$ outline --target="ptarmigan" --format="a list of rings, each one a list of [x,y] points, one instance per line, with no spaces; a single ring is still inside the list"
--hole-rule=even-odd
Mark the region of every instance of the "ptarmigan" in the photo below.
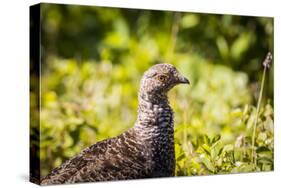
[[[182,83],[189,84],[189,81],[178,72],[175,67],[169,64],[156,64],[146,71],[141,81],[138,97],[139,102],[137,119],[133,128],[116,137],[101,141],[81,151],[81,153],[75,156],[54,170],[41,181],[41,185],[60,184],[64,183],[87,182],[114,180],[121,180],[142,178],[165,177],[174,176],[175,166],[173,112],[168,102],[167,92],[176,85]]]

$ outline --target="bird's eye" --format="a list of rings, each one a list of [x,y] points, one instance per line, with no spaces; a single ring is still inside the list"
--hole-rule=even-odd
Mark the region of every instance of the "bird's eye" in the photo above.
[[[158,78],[158,80],[162,82],[165,81],[166,81],[167,77],[163,75],[159,75]]]

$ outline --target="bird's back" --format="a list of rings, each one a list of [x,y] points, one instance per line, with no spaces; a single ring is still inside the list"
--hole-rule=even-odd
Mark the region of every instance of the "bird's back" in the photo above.
[[[145,149],[142,144],[138,143],[134,129],[130,129],[117,137],[105,140],[97,143],[85,149],[79,154],[67,161],[59,167],[55,169],[41,181],[41,185],[60,184],[64,183],[87,182],[101,181],[118,180],[141,178],[149,177],[150,171],[151,171],[148,157],[145,153]]]

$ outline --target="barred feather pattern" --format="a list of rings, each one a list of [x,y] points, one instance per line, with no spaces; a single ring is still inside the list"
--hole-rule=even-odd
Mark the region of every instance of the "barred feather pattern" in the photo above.
[[[66,183],[89,182],[117,180],[137,179],[142,178],[167,177],[174,176],[175,167],[173,111],[169,104],[167,93],[173,86],[179,83],[183,79],[172,65],[168,64],[158,64],[147,71],[142,78],[139,94],[138,116],[134,127],[116,137],[101,141],[83,150],[77,155],[60,166],[54,169],[51,173],[41,180],[41,185],[61,184]],[[157,81],[156,74],[163,74],[168,75],[169,80],[165,80]],[[159,82],[152,84],[150,82]],[[154,90],[156,86],[158,89]]]

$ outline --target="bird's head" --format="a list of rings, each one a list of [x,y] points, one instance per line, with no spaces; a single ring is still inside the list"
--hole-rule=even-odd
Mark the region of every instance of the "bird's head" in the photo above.
[[[141,91],[143,94],[162,96],[166,96],[167,93],[170,89],[179,84],[189,84],[189,80],[179,73],[177,69],[172,65],[170,64],[163,63],[161,64],[157,64],[153,66],[145,72],[142,78],[141,83]]]

